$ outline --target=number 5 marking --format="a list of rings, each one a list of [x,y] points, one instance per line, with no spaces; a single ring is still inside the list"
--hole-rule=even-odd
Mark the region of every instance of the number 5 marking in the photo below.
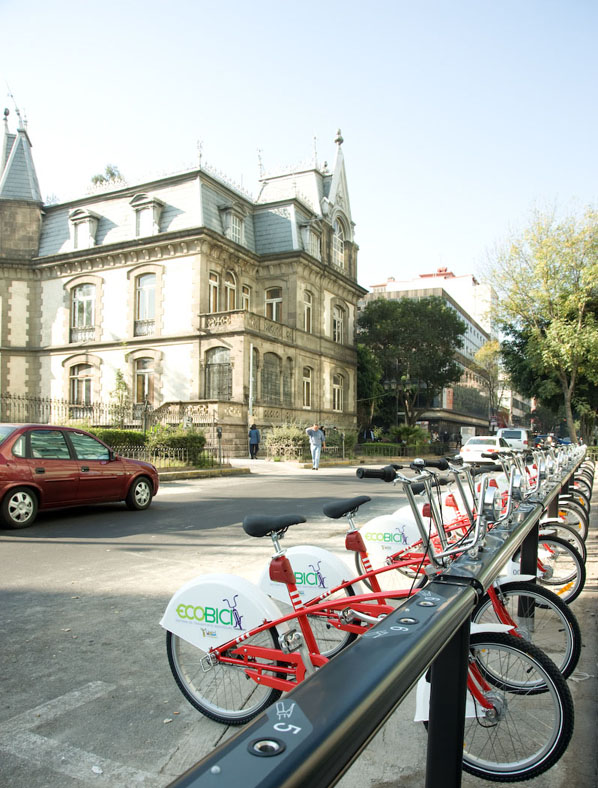
[[[284,733],[288,732],[296,735],[302,730],[300,727],[286,723],[279,722],[279,723],[274,724],[273,728],[279,732]]]

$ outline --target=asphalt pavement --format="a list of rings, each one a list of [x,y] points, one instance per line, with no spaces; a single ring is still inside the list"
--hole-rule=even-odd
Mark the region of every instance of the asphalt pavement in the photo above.
[[[42,514],[35,525],[22,531],[0,530],[0,632],[2,656],[0,719],[0,785],[12,788],[57,788],[92,785],[109,787],[139,785],[162,788],[236,731],[204,718],[187,703],[175,685],[166,660],[163,631],[157,624],[170,596],[180,585],[200,573],[226,570],[256,581],[271,553],[269,541],[248,538],[239,527],[245,512],[301,512],[309,523],[289,530],[285,545],[314,542],[343,555],[343,527],[322,515],[322,504],[328,500],[360,494],[371,495],[367,518],[393,510],[400,501],[390,485],[356,483],[354,469],[324,467],[316,472],[290,464],[240,461],[252,474],[235,477],[165,482],[148,512],[129,512],[117,504]],[[598,638],[597,629],[598,567],[598,499],[595,494],[592,527],[588,538],[587,587],[573,605],[585,641],[580,663],[569,684],[575,700],[576,728],[569,750],[555,767],[532,783],[549,788],[595,788],[597,781]],[[413,723],[413,697],[403,703],[341,781],[342,788],[384,788],[425,785],[426,734],[422,725]],[[491,785],[464,774],[463,786]]]

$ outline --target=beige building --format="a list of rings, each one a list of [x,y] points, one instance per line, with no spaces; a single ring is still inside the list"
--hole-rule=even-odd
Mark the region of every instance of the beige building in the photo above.
[[[11,134],[6,116],[0,163],[0,371],[5,421],[9,402],[17,396],[67,401],[72,416],[95,420],[96,404],[111,402],[119,378],[126,383],[136,419],[144,406],[169,421],[222,426],[225,439],[243,441],[249,421],[262,427],[289,422],[333,424],[350,429],[356,424],[356,358],[354,334],[357,301],[365,292],[357,283],[357,255],[340,132],[337,137],[334,170],[314,164],[261,178],[258,197],[252,197],[199,162],[196,169],[132,186],[118,181],[67,203],[44,205],[36,178],[28,132],[22,124]]]

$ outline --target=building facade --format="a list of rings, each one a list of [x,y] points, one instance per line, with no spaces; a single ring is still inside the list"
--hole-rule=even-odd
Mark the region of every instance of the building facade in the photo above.
[[[463,440],[472,435],[487,433],[490,425],[489,399],[487,389],[474,364],[475,355],[491,337],[487,306],[492,303],[492,291],[479,285],[474,277],[456,277],[445,269],[441,269],[435,274],[424,274],[410,280],[402,281],[389,278],[386,283],[372,286],[371,291],[360,302],[360,306],[380,298],[394,299],[403,298],[418,299],[431,296],[441,297],[449,307],[456,311],[466,327],[461,350],[456,353],[456,359],[462,370],[461,378],[455,385],[445,388],[435,404],[421,416],[421,424],[431,432],[457,441],[459,437]],[[471,314],[464,304],[475,310],[480,320]]]
[[[201,164],[193,170],[135,185],[115,184],[65,203],[44,206],[35,174],[29,137],[23,124],[11,135],[6,117],[0,167],[0,374],[3,393],[66,400],[79,415],[96,402],[108,402],[120,383],[137,406],[185,414],[186,423],[218,423],[227,437],[246,435],[248,421],[263,427],[290,422],[334,424],[345,429],[356,426],[356,357],[354,335],[357,300],[365,291],[357,285],[357,255],[340,132],[333,171],[314,165],[262,178],[256,199]]]

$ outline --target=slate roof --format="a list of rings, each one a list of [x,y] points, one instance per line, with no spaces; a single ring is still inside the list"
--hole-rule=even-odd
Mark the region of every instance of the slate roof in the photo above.
[[[31,144],[25,128],[19,127],[16,134],[9,133],[6,120],[3,140],[0,176],[0,200],[23,200],[29,202],[41,203],[42,199],[31,153]]]

